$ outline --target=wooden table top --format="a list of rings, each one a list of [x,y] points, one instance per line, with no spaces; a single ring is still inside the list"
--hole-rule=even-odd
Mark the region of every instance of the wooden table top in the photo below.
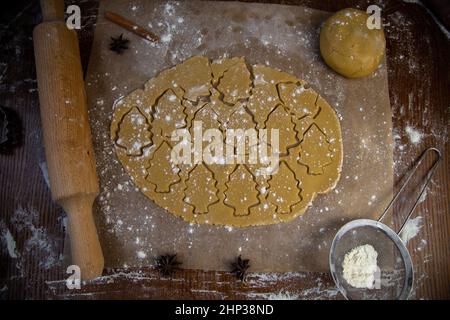
[[[222,299],[292,298],[309,299],[341,299],[329,274],[307,273],[279,274],[251,274],[245,284],[226,272],[205,272],[198,270],[179,270],[170,278],[163,278],[153,269],[106,270],[107,276],[86,284],[79,290],[67,291],[62,280],[66,278],[62,260],[64,244],[64,211],[53,203],[45,178],[40,119],[32,40],[32,29],[41,20],[38,1],[15,1],[16,9],[5,13],[0,23],[0,105],[16,110],[22,121],[24,143],[10,155],[0,155],[0,299],[72,298],[129,298]],[[396,11],[385,18],[386,28],[389,87],[395,143],[394,154],[396,187],[425,148],[433,146],[441,150],[444,158],[414,214],[421,217],[421,231],[407,243],[414,264],[415,276],[413,298],[438,299],[450,299],[450,152],[448,134],[450,115],[450,79],[449,75],[450,39],[422,5],[386,0],[386,6]],[[83,26],[79,34],[83,68],[87,66],[98,4],[95,0],[65,2],[80,4]],[[365,9],[370,2],[363,1],[335,1],[291,0],[277,3],[306,5],[318,9],[332,11],[351,6]],[[401,222],[400,213],[396,218],[396,226]],[[431,165],[433,159],[426,159],[426,165]],[[394,212],[403,212],[399,207]]]

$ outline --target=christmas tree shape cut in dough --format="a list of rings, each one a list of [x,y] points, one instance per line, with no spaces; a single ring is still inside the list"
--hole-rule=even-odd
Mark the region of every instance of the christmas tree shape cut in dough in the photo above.
[[[212,90],[211,99],[211,105],[215,112],[218,116],[218,120],[220,123],[222,128],[225,128],[227,124],[229,121],[231,115],[236,109],[236,105],[230,105],[226,103],[224,103],[221,99],[220,94],[221,93],[214,89]]]
[[[210,206],[218,201],[219,199],[217,195],[217,187],[216,189],[217,182],[214,177],[212,172],[204,165],[196,165],[189,173],[188,178],[185,183],[186,184],[185,195],[184,201],[190,205],[194,207],[194,214],[203,214],[208,213]]]
[[[193,102],[189,100],[183,99],[182,104],[183,108],[184,106],[184,111],[186,115],[186,123],[187,123],[186,127],[190,129],[192,127],[194,118],[196,113],[208,103],[206,102]]]
[[[263,128],[268,116],[280,102],[275,84],[268,83],[266,84],[256,85],[252,91],[252,95],[250,96],[248,104],[248,108],[257,123],[258,128]]]
[[[209,59],[201,56],[196,56],[187,60],[182,64],[177,67],[177,71],[175,74],[174,84],[181,88],[185,91],[184,98],[193,101],[197,101],[201,97],[209,96],[211,87],[211,69]]]
[[[119,128],[117,134],[116,145],[122,148],[126,149],[126,154],[130,156],[138,156],[142,155],[142,149],[152,143],[151,138],[150,126],[147,119],[140,111],[137,107],[133,107],[125,114],[118,126]]]
[[[159,98],[156,105],[155,105],[153,117],[152,128],[153,135],[163,135],[168,138],[170,138],[174,130],[182,128],[186,126],[186,116],[181,101],[176,95],[173,90],[169,89]]]
[[[240,62],[246,63],[244,62],[246,61],[242,58],[234,57],[236,58],[226,59],[222,59],[216,60],[211,63],[211,67],[213,79],[213,85],[217,85],[222,77],[223,77],[224,73],[234,65]]]
[[[323,174],[324,172],[323,168],[328,165],[332,162],[332,152],[330,149],[330,144],[327,140],[326,136],[319,128],[316,124],[312,124],[304,135],[304,139],[301,143],[301,147],[299,163],[308,166],[308,174],[317,175]]]
[[[318,112],[318,108],[316,105],[318,94],[309,88],[305,88],[305,86],[293,83],[280,83],[278,86],[278,90],[280,98],[283,103],[298,120],[306,116],[314,116]]]
[[[225,200],[225,204],[233,208],[235,216],[244,216],[250,214],[250,208],[258,205],[259,203],[257,185],[252,174],[245,165],[237,165],[236,169],[232,172],[226,185],[227,189],[225,192],[226,197]]]
[[[218,121],[218,116],[213,109],[211,103],[207,103],[195,114],[190,130],[190,134],[193,141],[196,137],[195,132],[196,124],[198,129],[201,124],[201,134],[205,133],[208,129],[214,129],[218,130],[221,134],[223,139],[223,135],[219,128],[220,124]],[[206,148],[210,145],[211,141],[208,141],[204,135],[201,144],[202,142],[202,153],[196,156],[202,156],[205,152]],[[223,156],[223,153],[220,155],[211,155],[215,157],[218,156]],[[220,145],[223,146],[223,141],[224,140],[220,141]],[[193,149],[194,155],[196,155],[196,151],[197,150]]]
[[[197,111],[192,122],[191,131],[192,138],[194,136],[194,132],[193,131],[194,127],[194,123],[197,122],[197,124],[201,123],[202,127],[203,132],[204,131],[208,129],[215,129],[219,128],[220,124],[218,120],[218,116],[214,110],[212,104],[210,103],[206,103],[202,108]]]
[[[283,150],[285,155],[289,148],[297,143],[298,143],[297,137],[297,133],[295,130],[295,125],[292,121],[291,117],[289,113],[282,105],[278,105],[270,114],[265,125],[266,129],[268,129],[267,136],[270,136],[271,132],[270,130],[275,129],[279,131],[279,150]]]
[[[302,197],[300,195],[300,189],[298,188],[299,182],[296,180],[294,172],[290,169],[284,161],[281,161],[278,170],[275,174],[274,173],[268,181],[269,187],[269,191],[267,199],[270,203],[276,206],[276,213],[283,214],[287,214],[292,212],[291,208],[302,200]]]
[[[229,129],[247,129],[251,128],[255,129],[256,125],[252,118],[252,117],[247,111],[244,105],[242,104],[237,104],[235,109],[231,115],[230,114],[229,120],[226,124],[226,128]]]
[[[223,95],[223,99],[225,103],[234,104],[240,99],[244,99],[248,98],[250,91],[252,80],[251,82],[250,73],[244,61],[240,61],[232,66],[228,70],[224,72],[223,76],[220,80],[217,88]]]
[[[258,143],[257,138],[256,125],[251,115],[247,111],[244,105],[240,105],[231,115],[226,125],[226,134],[231,139],[226,139],[225,143],[235,147],[235,155],[249,155],[250,149],[256,147]],[[234,129],[234,135],[230,135],[232,131],[230,129]],[[248,129],[254,129],[254,130],[247,131]]]
[[[163,141],[159,147],[155,150],[152,158],[150,162],[150,166],[147,170],[148,177],[145,179],[157,187],[156,188],[155,191],[161,193],[165,193],[170,191],[170,187],[181,180],[179,173],[180,170],[179,167],[172,163],[171,156],[171,148],[167,142]]]

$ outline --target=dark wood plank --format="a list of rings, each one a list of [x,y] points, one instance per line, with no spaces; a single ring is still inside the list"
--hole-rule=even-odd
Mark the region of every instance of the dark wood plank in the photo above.
[[[285,275],[251,275],[247,284],[237,281],[227,273],[184,270],[177,272],[172,279],[162,279],[155,270],[109,270],[109,275],[85,285],[81,291],[68,292],[60,280],[65,277],[59,256],[63,254],[64,234],[63,219],[65,215],[60,208],[52,203],[50,193],[42,173],[43,156],[31,34],[33,27],[41,20],[37,1],[18,1],[16,6],[21,9],[0,22],[0,104],[12,108],[18,112],[23,121],[24,145],[8,156],[0,155],[0,235],[2,239],[0,247],[0,298],[12,299],[35,298],[169,298],[204,299],[267,298],[270,292],[300,292],[296,298],[338,298],[329,275],[312,273]],[[417,275],[414,298],[450,299],[450,173],[448,132],[450,115],[449,100],[450,81],[448,63],[450,59],[450,42],[424,8],[416,4],[386,1],[386,7],[398,6],[398,12],[386,17],[391,26],[386,28],[388,60],[389,86],[396,146],[394,151],[396,184],[427,146],[436,146],[442,150],[444,158],[427,192],[427,197],[416,210],[422,217],[423,226],[419,235],[408,243]],[[83,66],[87,66],[98,4],[95,0],[69,1],[79,3],[83,13],[83,27],[79,34]],[[318,9],[333,11],[350,6],[365,8],[370,1],[293,1],[277,1],[286,4],[302,4]],[[3,240],[8,229],[17,245],[17,258],[11,258]],[[406,130],[407,125],[417,130],[425,137],[417,144],[412,144]],[[398,226],[402,217],[398,216],[395,221]]]
[[[38,3],[34,0],[31,4],[22,2],[23,9],[17,12],[9,26],[2,25],[1,30],[0,62],[6,66],[0,82],[0,104],[13,109],[21,116],[23,128],[23,145],[11,155],[0,155],[0,207],[1,217],[0,224],[2,239],[0,250],[1,271],[0,282],[1,297],[16,299],[42,297],[45,292],[45,280],[61,278],[60,268],[55,267],[51,268],[46,264],[50,247],[39,247],[38,241],[47,240],[56,259],[63,248],[62,210],[52,203],[49,190],[44,180],[39,164],[43,162],[39,109],[32,40],[31,36],[33,28],[40,20]],[[9,230],[16,242],[18,258],[11,260],[3,240],[6,229]]]
[[[450,118],[449,97],[450,80],[447,65],[450,55],[450,42],[436,24],[419,4],[405,4],[397,13],[389,16],[388,22],[393,26],[387,29],[388,48],[389,84],[390,98],[392,107],[394,132],[397,136],[394,157],[396,182],[404,175],[426,147],[435,146],[443,152],[443,159],[427,192],[427,198],[416,210],[415,215],[421,214],[423,226],[419,235],[411,240],[408,246],[415,267],[416,281],[415,295],[419,298],[429,298],[448,299],[450,295],[450,261],[449,256],[450,248],[449,183],[450,179],[448,131]],[[423,134],[423,140],[416,145],[411,142],[406,131],[406,127],[415,128]],[[403,212],[396,212],[396,226],[405,217]],[[433,158],[426,160],[429,168]]]
[[[195,299],[269,299],[342,299],[328,274],[312,273],[265,274],[261,273],[250,274],[245,282],[237,281],[233,275],[223,272],[192,270],[181,270],[176,272],[169,278],[160,276],[156,270],[146,268],[144,269],[123,269],[109,270],[106,275],[82,286],[81,290],[67,290],[64,281],[57,281],[48,283],[50,291],[49,296],[56,299],[67,299],[68,297],[78,299]]]

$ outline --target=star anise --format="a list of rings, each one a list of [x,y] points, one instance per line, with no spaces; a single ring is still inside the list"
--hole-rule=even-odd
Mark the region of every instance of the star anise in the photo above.
[[[124,50],[128,49],[128,46],[129,40],[125,38],[123,38],[123,34],[120,34],[120,36],[113,38],[115,37],[111,37],[111,41],[109,45],[109,49],[119,54],[122,54]]]
[[[245,281],[247,274],[247,270],[250,266],[249,261],[249,259],[242,259],[240,254],[234,263],[231,264],[232,268],[233,268],[231,272],[233,274],[239,279],[243,281]]]
[[[170,255],[162,255],[156,258],[156,269],[158,269],[163,276],[170,276],[173,272],[174,270],[179,269],[178,266],[182,264],[181,262],[177,261],[176,257],[178,256],[174,253],[173,255],[169,254]]]

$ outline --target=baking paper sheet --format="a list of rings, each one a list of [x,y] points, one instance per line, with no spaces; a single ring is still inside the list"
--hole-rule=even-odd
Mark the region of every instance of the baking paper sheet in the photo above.
[[[361,79],[345,79],[328,68],[321,59],[318,46],[320,25],[331,14],[299,6],[230,2],[200,2],[196,1],[176,2],[108,0],[101,1],[86,82],[90,120],[101,187],[101,193],[94,207],[100,239],[104,251],[106,267],[145,266],[153,264],[155,256],[168,253],[177,253],[185,268],[195,268],[209,270],[229,270],[229,264],[238,254],[251,260],[251,271],[328,271],[328,254],[331,241],[338,228],[350,220],[361,217],[376,218],[392,195],[393,173],[391,112],[388,93],[386,62],[371,76]],[[146,80],[194,55],[205,55],[212,59],[225,57],[242,56],[251,64],[267,64],[305,80],[334,107],[339,116],[343,137],[344,159],[341,179],[334,190],[325,195],[319,195],[304,215],[291,222],[269,226],[241,228],[191,224],[161,209],[137,190],[115,156],[114,147],[109,135],[109,129],[114,101],[137,88],[142,88]],[[159,44],[150,43],[104,19],[104,10],[111,10],[151,30],[162,38]],[[108,49],[110,37],[122,34],[130,40],[130,49],[119,55]]]

